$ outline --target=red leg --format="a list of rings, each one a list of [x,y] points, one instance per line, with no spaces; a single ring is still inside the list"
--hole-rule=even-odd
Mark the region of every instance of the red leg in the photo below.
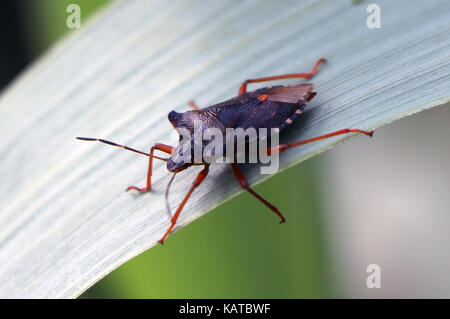
[[[187,103],[195,110],[199,110],[202,108],[196,104],[193,100],[192,100]]]
[[[243,82],[240,87],[239,90],[238,95],[241,95],[247,93],[247,84],[251,83],[255,83],[275,80],[293,78],[304,78],[308,79],[315,75],[318,69],[318,66],[322,63],[326,61],[325,59],[321,58],[316,62],[316,63],[312,70],[308,73],[298,73],[279,75],[253,79],[249,79]]]
[[[172,146],[159,143],[157,143],[151,148],[149,156],[149,165],[147,177],[147,183],[146,187],[142,188],[141,188],[134,186],[129,186],[126,191],[132,190],[136,190],[140,192],[146,192],[150,190],[151,190],[151,184],[152,168],[153,158],[159,158],[153,155],[153,154],[155,150],[159,150],[168,154],[172,153],[173,148]]]
[[[173,216],[171,220],[171,224],[170,226],[164,235],[159,242],[163,244],[165,240],[172,230],[175,225],[178,218],[184,206],[189,198],[192,194],[195,189],[201,184],[208,174],[209,170],[209,164],[207,164],[204,168],[197,176],[193,182],[191,187],[190,189],[181,203]]]
[[[275,153],[281,153],[287,150],[287,149],[310,143],[313,142],[324,139],[339,135],[350,133],[361,133],[371,137],[373,135],[373,131],[370,132],[358,129],[355,129],[348,128],[340,130],[334,132],[319,136],[307,139],[292,143],[288,144],[281,144],[277,146],[270,148],[266,149],[269,155]]]
[[[234,174],[242,187],[249,192],[255,197],[259,200],[281,218],[281,219],[280,223],[284,223],[285,219],[276,207],[271,204],[254,191],[251,189],[245,177],[240,170],[237,165],[233,163],[231,166],[232,169]]]

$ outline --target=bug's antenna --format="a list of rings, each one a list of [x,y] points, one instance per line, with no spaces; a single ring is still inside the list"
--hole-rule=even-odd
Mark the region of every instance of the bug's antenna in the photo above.
[[[75,138],[80,140],[87,141],[96,141],[113,146],[118,147],[140,154],[144,155],[149,156],[149,154],[135,149],[106,140],[102,139],[95,138],[81,137],[77,137]],[[165,161],[169,160],[166,158],[162,158],[154,155],[151,157],[156,158]]]
[[[170,218],[172,218],[172,216],[170,206],[168,200],[169,191],[171,184],[175,177],[175,176],[177,173],[175,172],[169,182],[167,186],[165,194],[166,208]]]

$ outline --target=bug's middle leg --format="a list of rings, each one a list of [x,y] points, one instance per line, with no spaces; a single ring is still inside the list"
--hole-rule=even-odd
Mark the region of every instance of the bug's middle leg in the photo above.
[[[149,165],[147,177],[147,182],[146,187],[141,188],[134,186],[129,186],[126,191],[132,190],[136,190],[140,192],[146,192],[150,190],[151,190],[151,184],[152,168],[153,158],[155,157],[153,154],[155,150],[158,150],[168,154],[171,154],[173,150],[172,146],[160,143],[156,143],[151,149],[149,155],[150,153],[149,160]]]
[[[241,171],[236,164],[232,163],[231,166],[233,172],[241,186],[259,200],[276,214],[281,218],[281,219],[280,223],[284,223],[285,219],[279,210],[274,206],[267,201],[254,191],[250,187],[245,177]]]
[[[247,84],[252,83],[264,82],[269,81],[284,79],[293,78],[304,78],[309,79],[317,73],[318,68],[321,63],[326,62],[326,60],[322,58],[320,58],[315,64],[315,65],[312,70],[308,73],[298,73],[288,74],[278,75],[247,80],[242,83],[239,89],[238,95],[241,95],[247,93]]]

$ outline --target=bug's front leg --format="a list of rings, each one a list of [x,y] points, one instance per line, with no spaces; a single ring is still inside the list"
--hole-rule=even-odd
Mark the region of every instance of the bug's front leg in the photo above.
[[[191,100],[188,102],[189,106],[190,106],[195,110],[201,110],[201,107],[193,100]]]
[[[245,177],[241,171],[236,164],[232,163],[231,166],[233,172],[241,186],[259,200],[276,214],[281,218],[281,219],[280,223],[284,223],[285,219],[279,210],[274,206],[267,201],[254,191],[250,187]]]
[[[187,201],[190,197],[195,189],[200,185],[207,176],[209,171],[209,164],[206,164],[203,170],[199,172],[192,184],[191,188],[190,189],[181,203],[175,213],[171,219],[171,224],[170,226],[164,235],[159,242],[163,244],[165,240],[172,230],[175,225],[178,218],[183,208]]]
[[[171,154],[173,150],[172,146],[160,143],[156,143],[153,147],[151,147],[149,159],[149,165],[147,177],[147,183],[146,187],[142,188],[141,188],[134,186],[129,186],[126,191],[132,190],[136,190],[142,193],[151,190],[151,185],[152,167],[153,159],[154,155],[153,154],[155,150],[158,150],[164,152],[168,154]]]
[[[287,150],[288,149],[320,140],[328,138],[339,135],[351,133],[359,133],[372,137],[373,133],[373,131],[366,131],[358,129],[350,128],[339,130],[334,132],[319,136],[295,142],[288,144],[282,144],[267,149],[267,154],[281,153]]]
[[[238,95],[241,95],[247,93],[247,84],[252,83],[264,82],[269,81],[284,79],[295,78],[304,78],[309,79],[317,73],[318,68],[320,64],[326,62],[326,60],[322,58],[320,58],[316,63],[312,70],[308,73],[298,73],[288,74],[278,75],[247,80],[242,83],[239,89]]]

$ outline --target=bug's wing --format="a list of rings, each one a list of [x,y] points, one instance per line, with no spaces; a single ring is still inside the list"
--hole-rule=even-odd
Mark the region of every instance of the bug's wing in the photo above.
[[[224,108],[217,113],[216,117],[223,123],[225,127],[241,128],[245,129],[252,127],[256,129],[263,128],[284,128],[287,119],[290,123],[297,114],[296,110],[303,110],[307,102],[313,98],[315,94],[312,90],[313,84],[301,84],[294,86],[263,88],[249,93],[244,96],[236,98],[243,102],[237,105],[235,104],[231,107]],[[263,94],[268,95],[267,101],[263,102],[257,98]]]
[[[315,94],[312,90],[313,88],[313,84],[302,84],[294,86],[283,86],[268,88],[261,89],[263,92],[269,96],[268,100],[276,102],[287,103],[301,105],[305,104],[310,101]]]

